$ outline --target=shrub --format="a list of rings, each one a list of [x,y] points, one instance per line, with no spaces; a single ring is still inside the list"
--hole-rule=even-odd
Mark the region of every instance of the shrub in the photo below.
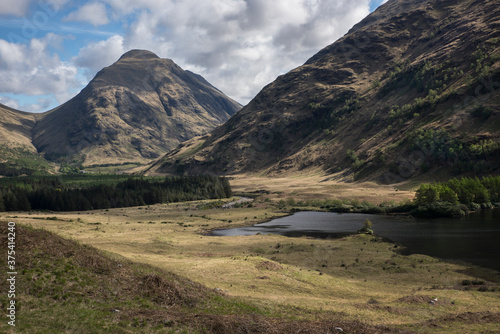
[[[357,231],[358,234],[362,234],[373,235],[374,233],[373,229],[372,228],[372,222],[368,219],[367,218],[363,224],[363,226],[361,229]]]
[[[379,206],[373,205],[367,205],[369,206],[365,206],[361,207],[359,211],[362,213],[369,214],[384,214],[386,213],[385,209]]]
[[[488,119],[492,114],[492,110],[489,108],[488,108],[481,105],[479,106],[477,106],[471,113],[472,116],[479,119],[484,120]]]
[[[488,202],[486,203],[481,203],[481,209],[489,209],[493,208],[493,207],[492,203]]]
[[[473,203],[473,202],[468,205],[468,206],[471,212],[472,211],[476,211],[481,209],[481,205],[476,203]]]
[[[445,202],[437,202],[421,206],[411,211],[410,214],[416,217],[430,218],[433,217],[442,217],[457,218],[465,216],[465,212],[461,210],[460,205],[453,204]]]
[[[361,160],[353,150],[349,149],[346,153],[348,157],[352,163],[352,168],[356,170],[360,168],[364,163],[364,160]]]
[[[405,201],[404,201],[395,206],[392,206],[386,209],[386,212],[391,213],[399,213],[410,212],[416,209],[417,209],[418,206],[413,202],[409,200]]]
[[[459,206],[460,210],[462,210],[465,214],[466,215],[470,214],[469,213],[469,208],[464,204],[460,204]]]

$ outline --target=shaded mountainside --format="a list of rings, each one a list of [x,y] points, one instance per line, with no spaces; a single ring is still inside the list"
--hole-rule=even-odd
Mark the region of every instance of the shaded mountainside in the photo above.
[[[225,121],[241,107],[238,103],[230,99],[200,76],[182,69],[169,59],[162,59],[149,51],[139,50],[132,50],[123,55],[116,63],[100,71],[90,83],[75,97],[66,103],[42,115],[33,130],[33,144],[50,160],[80,163],[85,165],[132,162],[146,162],[159,157],[185,140],[208,132]]]
[[[500,0],[452,0],[413,1],[391,0],[351,29],[349,33],[311,58],[302,66],[278,78],[266,87],[244,108],[210,135],[188,141],[157,162],[149,171],[156,172],[215,173],[264,172],[270,175],[302,171],[344,172],[337,175],[343,179],[375,179],[388,184],[427,173],[438,175],[498,172],[500,151]]]

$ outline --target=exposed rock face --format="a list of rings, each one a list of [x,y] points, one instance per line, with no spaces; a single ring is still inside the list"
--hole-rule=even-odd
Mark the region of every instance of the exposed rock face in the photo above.
[[[183,141],[208,132],[225,121],[241,107],[238,103],[230,99],[200,76],[182,69],[169,59],[161,59],[152,52],[141,50],[132,50],[123,55],[116,63],[100,71],[90,83],[75,97],[66,103],[42,115],[34,128],[33,144],[49,159],[57,160],[62,158],[81,162],[85,165],[130,162],[145,162],[159,157]]]
[[[158,172],[222,173],[265,172],[269,174],[290,173],[306,170],[330,173],[341,171],[358,179],[376,179],[385,182],[395,182],[421,174],[442,170],[452,174],[471,173],[471,163],[481,165],[485,173],[498,171],[500,151],[500,97],[500,2],[496,0],[421,0],[415,1],[391,0],[351,29],[349,33],[311,58],[302,66],[278,78],[266,87],[245,107],[210,135],[187,142],[161,159],[151,170]]]

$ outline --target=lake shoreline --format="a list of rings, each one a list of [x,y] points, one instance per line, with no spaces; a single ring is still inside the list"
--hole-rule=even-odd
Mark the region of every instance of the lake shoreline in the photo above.
[[[410,217],[403,215],[380,215],[357,213],[341,213],[304,210],[282,217],[255,224],[245,224],[241,227],[221,228],[214,229],[204,235],[211,236],[227,236],[265,234],[276,234],[291,237],[298,237],[305,236],[317,239],[338,239],[357,234],[363,222],[367,219],[373,222],[373,229],[376,236],[391,244],[399,246],[398,252],[405,255],[416,254],[424,254],[447,261],[461,261],[487,268],[500,272],[500,268],[496,263],[495,257],[498,252],[494,240],[500,232],[500,228],[495,223],[500,210],[481,210],[465,218],[454,219],[448,218],[437,218],[427,219]],[[336,216],[327,216],[331,214]]]

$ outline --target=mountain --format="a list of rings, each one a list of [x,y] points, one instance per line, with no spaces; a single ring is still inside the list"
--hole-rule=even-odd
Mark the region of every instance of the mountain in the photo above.
[[[11,176],[27,174],[31,174],[38,171],[48,171],[54,167],[39,154],[31,141],[33,128],[37,120],[37,115],[16,110],[7,106],[0,104],[0,175],[7,176]]]
[[[31,142],[32,130],[36,122],[36,115],[34,114],[22,112],[4,105],[0,103],[0,146],[3,146],[7,148],[23,148],[36,153],[36,149]]]
[[[32,143],[49,160],[87,165],[133,162],[147,162],[159,157],[183,141],[208,132],[225,121],[241,107],[238,103],[230,99],[200,76],[182,69],[171,60],[160,58],[152,52],[141,50],[133,50],[126,53],[114,64],[101,70],[94,78],[77,96],[60,106],[41,115],[33,129]]]
[[[312,57],[305,64],[278,78],[262,90],[249,104],[209,135],[186,142],[158,161],[148,172],[219,173],[236,173],[257,172],[271,175],[310,172],[322,172],[346,180],[376,180],[386,183],[394,183],[424,174],[435,177],[442,175],[498,173],[500,164],[500,0],[390,0],[350,30],[347,34]]]

